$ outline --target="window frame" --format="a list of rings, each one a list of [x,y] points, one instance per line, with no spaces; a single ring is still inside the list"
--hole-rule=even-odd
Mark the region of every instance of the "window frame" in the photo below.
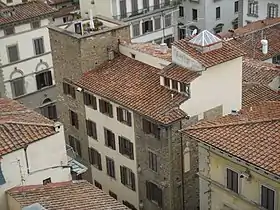
[[[94,181],[94,186],[100,189],[101,190],[102,190],[102,186],[101,183],[95,180]]]
[[[7,36],[15,34],[15,27],[14,26],[10,26],[6,28],[4,28],[4,35]],[[9,29],[11,29],[11,32],[10,30],[11,33],[9,33]],[[7,31],[7,29],[8,29],[8,30]],[[8,32],[8,33],[7,34],[7,32]]]
[[[106,156],[106,169],[107,175],[111,178],[116,179],[116,175],[115,164],[114,159],[110,158],[111,157]],[[110,165],[111,164],[113,165]]]
[[[134,147],[133,142],[126,138],[122,136],[118,136],[119,144],[119,153],[127,157],[132,160],[134,160]],[[131,148],[126,148],[129,147]],[[125,147],[122,147],[123,146]]]
[[[37,91],[38,90],[39,90],[49,87],[53,85],[53,78],[52,71],[50,70],[43,70],[45,71],[36,72],[35,78],[36,78]],[[44,85],[43,83],[39,83],[41,84],[39,87],[38,83],[39,85],[38,79],[39,77],[43,77]],[[40,82],[41,80],[43,78],[40,78]]]
[[[38,21],[34,21],[30,23],[32,29],[37,29],[41,27],[41,22],[39,19]],[[38,24],[38,25],[35,24],[39,23]],[[34,28],[34,26],[35,26],[35,27]]]
[[[161,16],[155,16],[154,19],[154,30],[156,31],[161,29],[162,27],[162,22],[161,24],[162,20],[161,22]],[[155,22],[158,21],[160,22]]]
[[[184,17],[184,7],[183,6],[179,6],[179,17]]]
[[[22,77],[15,78],[11,80],[10,81],[12,92],[13,98],[16,98],[22,96],[26,94],[25,82],[25,78],[24,76],[20,76]],[[15,83],[13,83],[18,81],[21,81],[23,86],[22,87],[22,94],[18,95],[14,94],[16,93],[15,88],[16,90],[15,85]]]
[[[221,18],[221,7],[219,6],[215,8],[217,9],[215,11],[216,15],[216,20],[220,20]]]
[[[122,107],[118,106],[119,107],[116,107],[117,116],[117,120],[120,122],[125,124],[131,127],[132,125],[132,113],[128,110]],[[125,118],[127,119],[124,119]]]
[[[88,147],[89,159],[89,163],[97,169],[101,171],[102,171],[102,160],[101,153],[99,153],[96,149],[92,147]]]
[[[111,118],[115,117],[114,116],[113,111],[113,105],[108,101],[103,99],[99,99],[99,111],[103,114],[109,116]]]
[[[192,9],[192,21],[198,21],[198,10],[196,9]],[[194,11],[196,11],[196,19],[194,15],[195,14]]]
[[[239,194],[240,192],[240,183],[241,185],[240,178],[240,173],[236,170],[230,167],[226,167],[225,174],[226,175],[225,178],[225,187],[232,192],[235,193]],[[228,187],[228,170],[237,174],[237,192],[236,192],[232,189],[234,188],[233,186],[231,190],[231,188]],[[233,184],[233,181],[232,182]]]
[[[138,23],[132,23],[132,29],[133,37],[137,37],[141,35],[140,28],[140,22],[136,22]]]
[[[117,199],[117,194],[113,192],[110,190],[109,191],[109,195],[115,199],[116,201]]]
[[[85,105],[92,108],[92,109],[97,110],[97,100],[95,96],[87,92],[84,92],[83,95],[84,105]]]
[[[69,144],[76,154],[78,154],[78,156],[82,157],[82,154],[81,143],[77,138],[72,135],[68,135],[68,140]],[[73,141],[73,143],[71,146],[71,142]]]
[[[121,183],[125,186],[134,191],[136,191],[136,184],[135,175],[133,171],[129,168],[123,165],[120,165],[120,171]]]
[[[64,81],[63,82],[63,92],[65,95],[69,95],[70,96],[74,99],[76,99],[76,91],[75,87]]]
[[[31,41],[33,41],[33,45],[34,55],[37,56],[44,54],[46,52],[45,49],[44,37],[42,36],[40,37],[35,38]],[[38,53],[37,52],[35,42],[39,40],[42,40],[42,46],[39,46],[43,48],[42,49],[38,48],[40,52],[41,49],[43,51]],[[39,41],[38,44],[40,43]]]
[[[155,138],[160,139],[160,135],[161,133],[159,125],[152,122],[151,121],[144,118],[142,118],[142,129],[145,134],[149,134],[154,136]],[[147,128],[149,130],[144,130]],[[145,124],[145,123],[147,123],[146,127]]]
[[[164,86],[170,88],[170,79],[166,77],[164,77]],[[167,83],[167,81],[168,81],[168,82]]]
[[[112,149],[112,150],[116,150],[116,140],[115,135],[113,131],[105,127],[104,128],[104,134],[105,146]],[[109,138],[108,134],[113,134],[111,135],[112,139],[107,139]]]
[[[234,13],[238,13],[239,11],[239,1],[234,1]]]
[[[164,206],[163,205],[163,189],[158,185],[151,181],[146,180],[145,187],[146,185],[146,197],[147,199],[160,207]],[[161,192],[160,197],[162,199],[158,200],[156,200],[153,198],[159,196],[159,191]]]
[[[170,14],[166,14],[164,17],[164,24],[165,28],[171,27],[172,25],[172,15]]]
[[[86,124],[87,136],[88,136],[96,140],[98,140],[97,133],[97,127],[95,122],[89,119],[86,119]]]
[[[9,63],[13,63],[19,61],[20,61],[19,47],[17,43],[15,44],[8,45],[6,46],[7,54],[7,55]],[[9,52],[9,48],[11,48],[12,47],[16,47],[17,53],[17,59],[12,61],[11,60],[10,53]]]
[[[74,128],[79,129],[79,118],[77,113],[70,109],[69,110],[69,118],[71,126],[76,127]],[[73,115],[74,116],[76,116],[74,118],[76,118],[77,123],[73,122],[76,120],[73,120]]]
[[[178,91],[178,81],[174,80],[171,80],[171,84],[172,90],[174,90]],[[175,84],[177,85],[174,85]]]
[[[58,118],[56,106],[55,102],[51,101],[51,102],[44,104],[40,107],[40,111],[42,115],[48,118],[48,119],[56,121]],[[53,113],[51,117],[49,110],[50,106],[53,110]],[[46,116],[46,111],[48,114],[47,115],[49,116]],[[46,110],[47,108],[47,111]]]
[[[276,210],[277,204],[277,192],[274,188],[269,185],[263,183],[261,184],[260,185],[260,206],[264,208],[265,209],[267,208],[263,206],[262,205],[262,187],[264,187],[274,192],[274,208],[272,209]]]
[[[156,153],[151,150],[148,150],[148,165],[149,169],[150,169],[155,172],[158,172],[158,157]],[[152,162],[149,161],[152,160]]]

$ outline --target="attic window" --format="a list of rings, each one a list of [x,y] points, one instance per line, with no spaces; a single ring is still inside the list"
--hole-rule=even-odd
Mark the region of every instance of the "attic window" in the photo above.
[[[47,184],[51,183],[51,178],[50,177],[44,180],[43,181],[43,185],[47,185]]]
[[[180,92],[182,92],[186,93],[187,91],[187,85],[186,84],[181,82],[180,85]]]
[[[134,60],[135,58],[135,54],[131,53],[131,56]]]
[[[168,78],[164,78],[164,86],[165,86],[169,88],[170,86],[170,79]]]
[[[178,90],[178,82],[174,80],[172,80],[172,89],[177,90]]]

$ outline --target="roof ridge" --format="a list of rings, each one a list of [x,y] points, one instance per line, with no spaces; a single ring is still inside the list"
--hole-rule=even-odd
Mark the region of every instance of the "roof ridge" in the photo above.
[[[269,118],[254,120],[247,120],[235,122],[221,124],[217,125],[218,124],[208,125],[201,125],[203,126],[196,125],[198,126],[194,125],[189,127],[184,130],[196,130],[200,129],[215,128],[229,126],[241,125],[248,124],[252,124],[266,122],[275,121],[279,120],[280,122],[280,117],[275,117],[277,118],[271,118],[267,119]],[[211,123],[210,121],[209,123]]]
[[[28,113],[32,112],[33,114],[33,111],[29,109],[25,109],[23,110],[13,111],[9,111],[5,112],[5,111],[1,113],[0,111],[0,116],[11,115],[17,114]]]
[[[54,124],[41,123],[29,122],[24,122],[8,121],[3,121],[3,123],[2,123],[0,119],[0,124],[3,124],[1,125],[6,124],[15,124],[28,125],[41,126],[54,127]]]

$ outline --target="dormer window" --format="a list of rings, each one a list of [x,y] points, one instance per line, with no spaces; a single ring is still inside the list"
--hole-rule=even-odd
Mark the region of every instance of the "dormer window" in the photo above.
[[[178,90],[178,82],[174,80],[172,80],[172,89],[177,90]]]
[[[181,82],[180,85],[180,92],[182,92],[186,93],[187,91],[187,85],[186,84]]]
[[[169,89],[170,87],[170,79],[168,78],[164,78],[164,86],[168,87]]]

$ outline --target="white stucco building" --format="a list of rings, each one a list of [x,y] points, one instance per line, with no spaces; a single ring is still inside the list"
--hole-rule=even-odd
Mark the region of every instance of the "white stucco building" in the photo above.
[[[54,12],[54,10],[43,2],[41,1],[25,1],[21,2],[17,1],[13,1],[13,6],[4,6],[0,8],[1,17],[0,24],[0,80],[1,94],[13,99],[19,100],[31,108],[35,109],[51,119],[56,119],[57,117],[55,103],[56,99],[55,86],[55,82],[53,74],[53,64],[48,29],[49,20]]]
[[[6,205],[6,200],[5,191],[17,186],[26,185],[45,184],[51,182],[59,182],[72,180],[71,179],[70,169],[66,152],[66,147],[64,135],[64,129],[61,123],[55,123],[35,112],[28,109],[19,103],[13,100],[0,98],[0,153],[1,157],[0,164],[0,210],[7,210]]]
[[[126,22],[130,24],[130,29],[132,41],[136,43],[149,42],[155,41],[157,43],[166,42],[169,47],[172,41],[177,38],[177,20],[179,13],[177,7],[179,0],[154,0],[156,1],[148,0],[97,0],[93,1],[89,0],[80,0],[81,15],[85,18],[88,17],[89,11],[91,8],[95,14],[101,15],[119,20]]]
[[[268,18],[272,18],[279,17],[279,1],[275,0],[270,1],[266,0],[262,1],[248,0],[241,0],[240,2],[240,6],[242,10],[240,10],[239,17],[239,22],[240,26],[243,26],[247,24],[258,20],[262,20]]]
[[[222,31],[226,31],[233,28],[237,28],[238,24],[238,20],[237,22],[239,7],[238,0],[234,1],[230,1],[226,0],[225,1],[213,0],[192,0],[188,1],[183,1],[184,11],[184,18],[180,22],[182,23],[182,32],[184,29],[186,30],[186,34],[190,35],[194,29],[197,29],[198,31],[205,30],[205,29],[213,33],[218,33]]]

